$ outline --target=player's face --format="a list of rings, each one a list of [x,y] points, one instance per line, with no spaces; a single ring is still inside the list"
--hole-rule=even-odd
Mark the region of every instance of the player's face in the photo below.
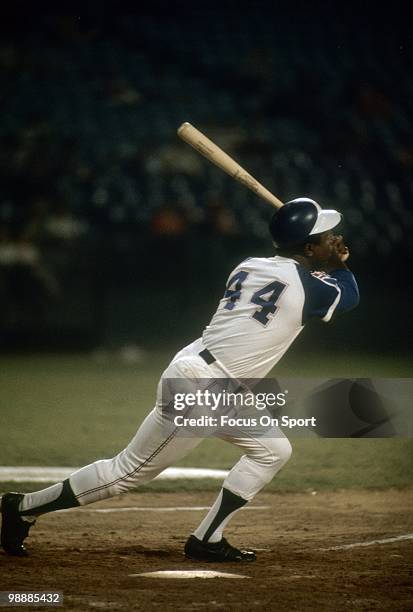
[[[311,244],[312,256],[311,258],[312,266],[317,269],[321,268],[327,265],[332,255],[334,247],[335,242],[337,237],[333,234],[334,233],[330,230],[320,234],[319,244]]]

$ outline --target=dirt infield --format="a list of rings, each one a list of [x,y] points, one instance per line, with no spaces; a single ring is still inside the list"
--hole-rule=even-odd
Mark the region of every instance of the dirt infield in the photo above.
[[[266,509],[240,512],[226,531],[227,538],[236,545],[257,549],[258,560],[250,565],[197,563],[184,559],[182,549],[187,536],[206,511],[181,508],[210,505],[214,497],[212,493],[159,493],[131,494],[70,512],[46,515],[40,519],[27,543],[31,553],[29,558],[19,559],[0,554],[0,590],[60,590],[64,592],[64,609],[77,610],[99,609],[116,610],[282,610],[413,610],[413,540],[409,539],[363,547],[325,551],[319,549],[404,535],[413,533],[413,491],[345,491],[333,493],[260,494],[253,505],[267,505]],[[215,569],[245,574],[251,578],[243,580],[212,579],[168,580],[128,576],[142,572],[180,569]],[[93,513],[86,510],[108,508],[145,507],[149,510],[109,513]],[[161,511],[176,506],[181,510]]]

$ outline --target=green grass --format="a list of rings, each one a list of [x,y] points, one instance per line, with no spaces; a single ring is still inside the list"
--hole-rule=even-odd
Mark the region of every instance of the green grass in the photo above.
[[[173,353],[150,353],[140,365],[128,366],[113,358],[101,364],[84,355],[4,356],[0,358],[0,465],[80,466],[100,458],[111,457],[125,446],[146,414],[153,406],[157,381]],[[355,487],[402,487],[413,485],[411,466],[413,455],[413,440],[397,438],[391,439],[297,439],[293,441],[294,454],[287,466],[269,487],[281,491],[299,491],[307,488],[324,489]],[[382,357],[354,355],[329,355],[317,354],[308,359],[288,356],[276,369],[279,376],[331,376],[408,377],[411,373],[411,364],[394,356]],[[218,440],[207,440],[176,465],[230,469],[240,453],[234,446]],[[194,489],[216,487],[216,483],[183,483],[178,486]],[[152,487],[165,489],[178,485],[167,483],[155,483]]]

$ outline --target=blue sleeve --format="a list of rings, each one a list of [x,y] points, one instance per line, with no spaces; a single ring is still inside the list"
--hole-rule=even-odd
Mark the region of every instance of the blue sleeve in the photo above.
[[[340,300],[336,310],[339,312],[346,312],[356,307],[359,303],[360,298],[358,286],[354,276],[350,270],[342,269],[331,271],[330,276],[336,280],[341,292]]]
[[[303,311],[303,325],[311,318],[316,316],[326,322],[330,321],[334,313],[339,312],[346,312],[357,306],[359,299],[359,293],[356,281],[352,273],[348,270],[337,270],[331,273],[330,275],[322,272],[312,272],[300,268],[298,271],[303,285],[305,296]]]

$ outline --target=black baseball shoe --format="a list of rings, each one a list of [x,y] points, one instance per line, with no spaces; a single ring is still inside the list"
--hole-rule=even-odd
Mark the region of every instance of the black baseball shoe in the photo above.
[[[216,543],[203,542],[191,534],[184,547],[185,556],[190,559],[208,562],[251,562],[256,560],[256,554],[252,551],[239,550],[229,544],[225,538]]]
[[[29,522],[22,519],[19,514],[18,507],[24,495],[16,493],[5,493],[1,499],[1,513],[2,517],[1,534],[1,544],[7,554],[17,556],[27,556],[27,551],[23,543],[29,532],[30,528],[35,522]]]

